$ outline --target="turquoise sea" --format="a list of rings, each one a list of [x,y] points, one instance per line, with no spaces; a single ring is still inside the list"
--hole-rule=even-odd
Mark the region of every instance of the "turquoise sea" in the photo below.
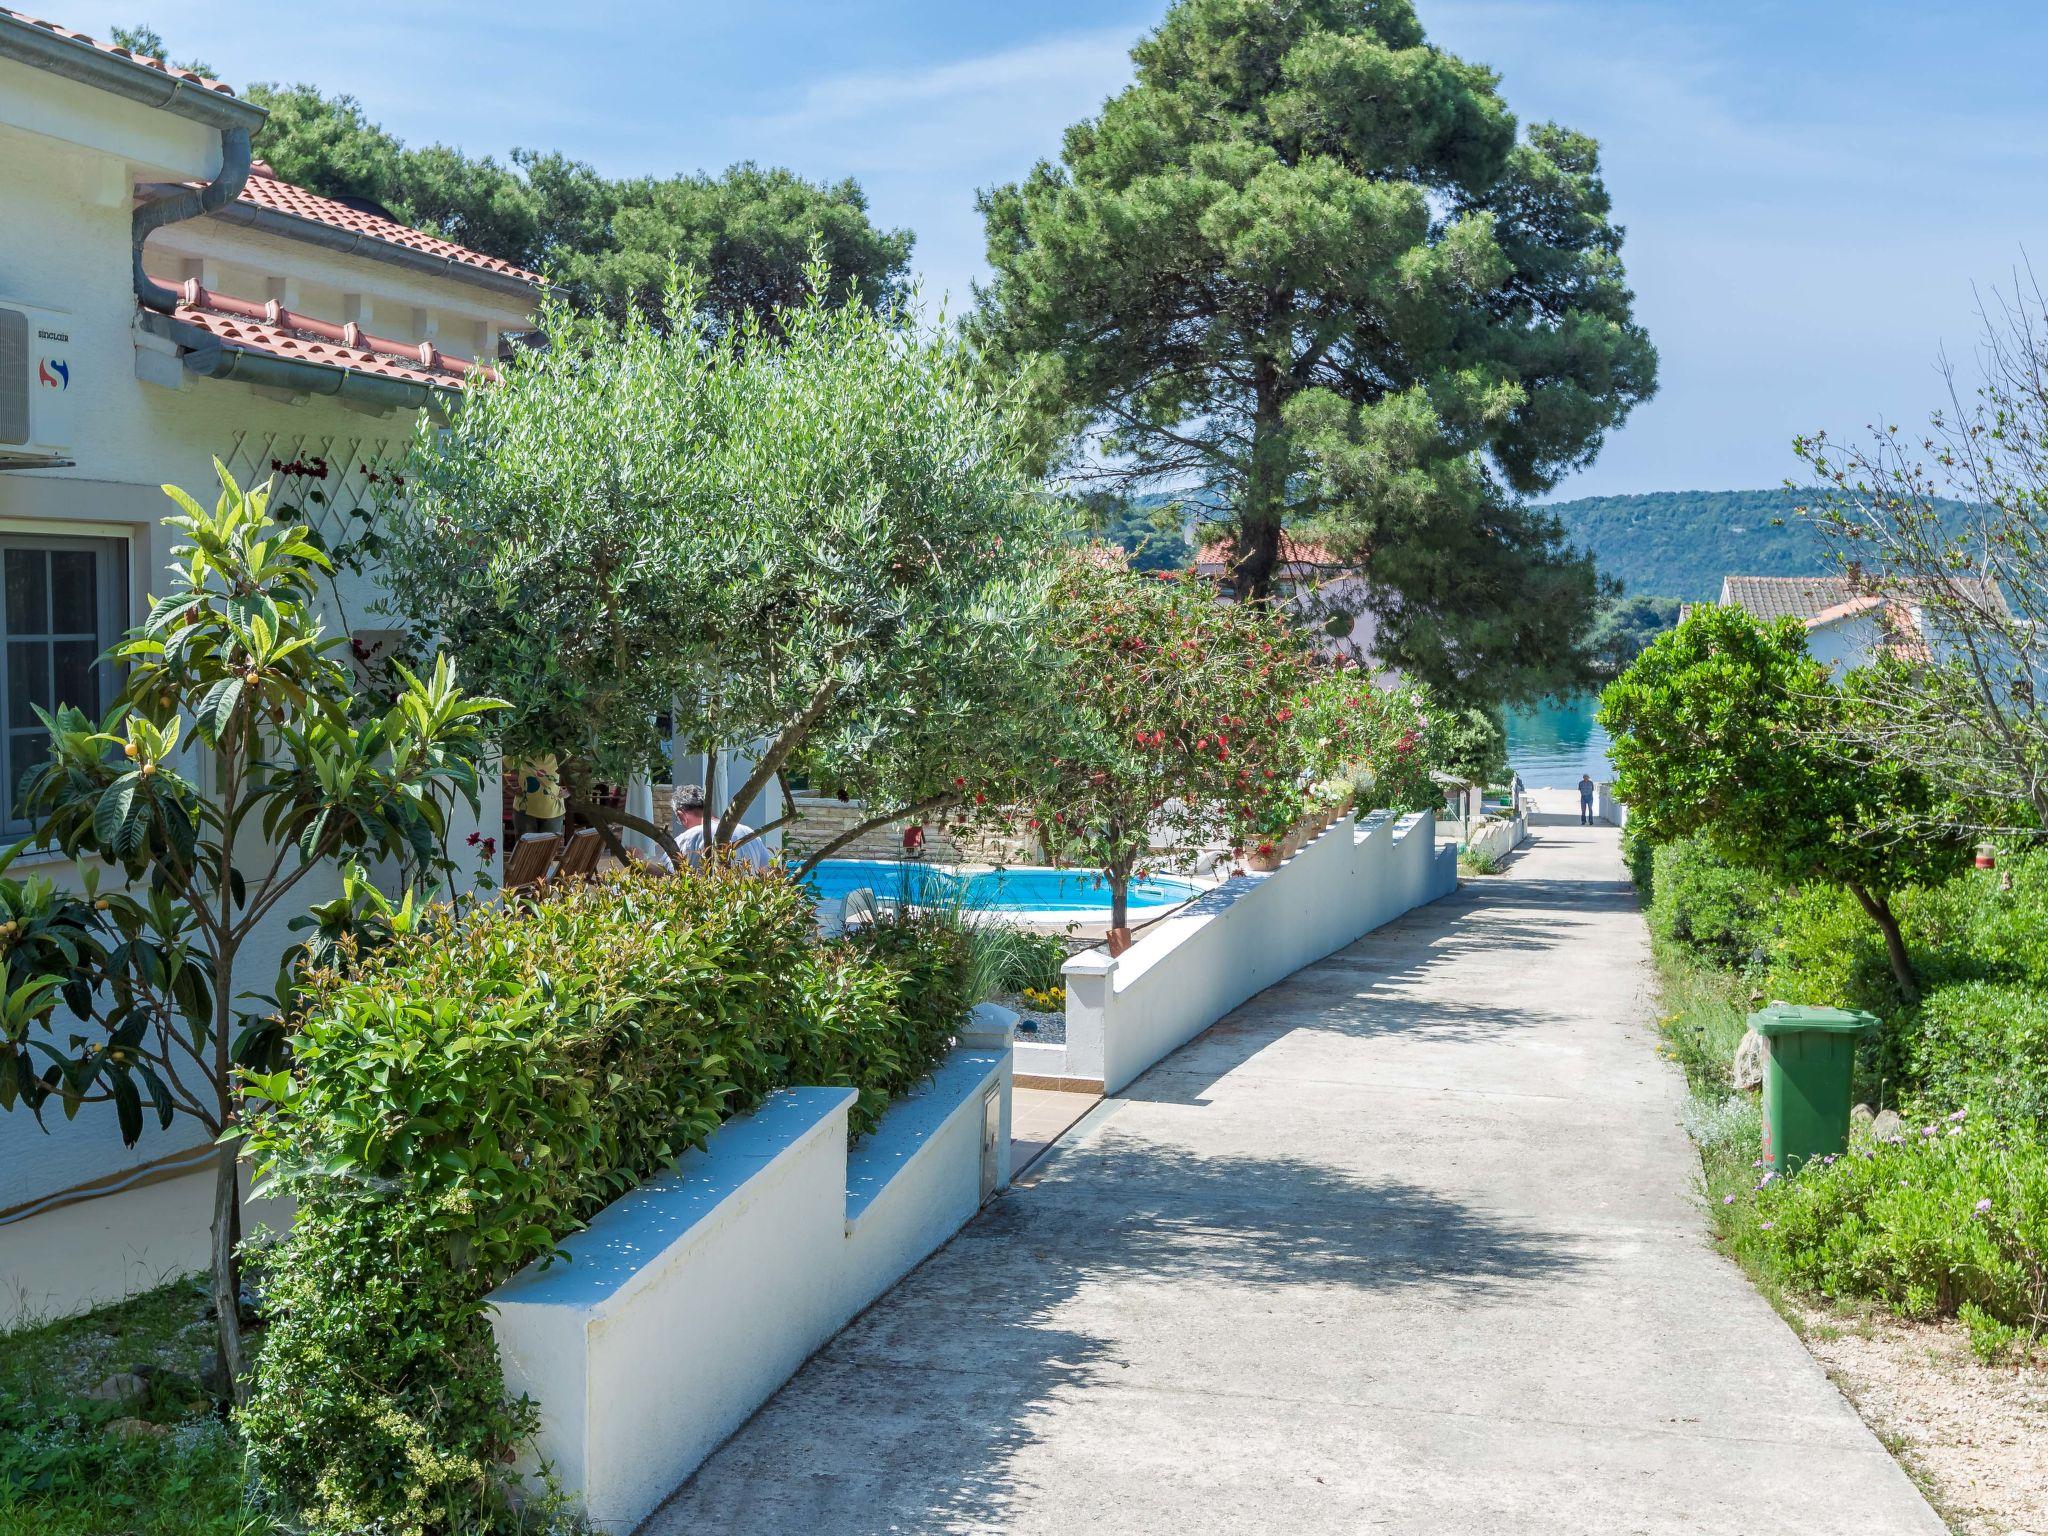
[[[1610,737],[1596,724],[1597,696],[1590,693],[1563,699],[1549,699],[1530,709],[1508,711],[1505,718],[1510,764],[1528,788],[1560,788],[1575,785],[1583,773],[1590,773],[1597,782],[1613,777],[1607,754]]]

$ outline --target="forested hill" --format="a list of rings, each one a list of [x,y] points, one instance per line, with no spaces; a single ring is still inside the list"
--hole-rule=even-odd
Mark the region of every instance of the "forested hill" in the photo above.
[[[1627,593],[1667,595],[1690,599],[1716,599],[1726,574],[1805,575],[1833,569],[1817,531],[1793,510],[1812,501],[1812,492],[1779,489],[1717,492],[1691,491],[1587,498],[1550,504],[1545,509],[1560,517],[1574,543],[1591,551],[1602,572],[1621,581]]]

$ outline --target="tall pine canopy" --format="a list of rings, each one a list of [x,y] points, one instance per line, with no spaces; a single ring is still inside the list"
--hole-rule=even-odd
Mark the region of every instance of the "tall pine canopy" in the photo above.
[[[1568,550],[1553,519],[1523,503],[1593,457],[1605,433],[1654,390],[1656,352],[1635,321],[1594,141],[1551,124],[1519,132],[1491,71],[1430,46],[1408,0],[1178,0],[1158,30],[1134,48],[1137,82],[1067,133],[1061,160],[982,197],[994,280],[982,293],[976,329],[993,362],[1021,374],[1056,462],[1133,488],[1199,484],[1231,520],[1236,590],[1257,599],[1270,594],[1283,527],[1314,534],[1368,571],[1381,660],[1455,697],[1518,700],[1582,681],[1599,583],[1591,561]]]

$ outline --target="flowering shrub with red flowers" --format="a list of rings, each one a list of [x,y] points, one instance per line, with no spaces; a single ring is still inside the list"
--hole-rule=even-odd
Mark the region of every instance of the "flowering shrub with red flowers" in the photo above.
[[[1303,759],[1321,800],[1335,800],[1345,792],[1355,795],[1361,809],[1422,810],[1439,804],[1443,796],[1429,776],[1433,765],[1430,702],[1425,690],[1413,685],[1379,686],[1355,667],[1320,667],[1292,704],[1291,721],[1301,738]]]
[[[1154,869],[1216,843],[1239,846],[1300,807],[1298,784],[1305,765],[1291,707],[1308,678],[1305,647],[1282,618],[1263,606],[1220,601],[1212,584],[1197,577],[1142,575],[1093,554],[1068,566],[1055,590],[1048,640],[1064,659],[1070,731],[1029,814],[1035,834],[1053,862],[1101,870],[1111,889],[1113,927],[1124,927],[1129,882],[1141,865]]]

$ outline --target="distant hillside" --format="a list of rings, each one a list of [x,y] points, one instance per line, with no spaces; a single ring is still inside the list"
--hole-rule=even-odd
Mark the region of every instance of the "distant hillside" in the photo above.
[[[1812,492],[1780,490],[1713,492],[1690,491],[1585,498],[1546,506],[1563,522],[1574,543],[1592,553],[1602,572],[1621,581],[1627,593],[1711,600],[1719,595],[1722,577],[1728,574],[1799,575],[1824,573],[1832,568],[1821,540],[1808,521],[1792,510],[1811,501]]]
[[[1816,499],[1817,491],[1776,490],[1663,492],[1586,498],[1549,504],[1544,509],[1558,516],[1575,546],[1591,551],[1602,572],[1621,581],[1628,596],[1667,596],[1690,600],[1713,600],[1727,574],[1788,575],[1822,574],[1835,569],[1820,535],[1795,509]],[[1168,563],[1185,559],[1185,547],[1170,528],[1154,528],[1149,520],[1177,497],[1168,492],[1133,497],[1127,510],[1107,505],[1096,520],[1098,528],[1142,558]]]

